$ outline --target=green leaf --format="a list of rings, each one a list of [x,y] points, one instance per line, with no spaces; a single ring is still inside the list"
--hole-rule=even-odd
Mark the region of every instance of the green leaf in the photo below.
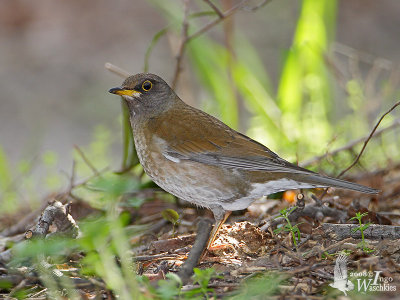
[[[362,226],[361,227],[362,232],[363,231],[367,229],[372,223],[368,222],[370,223],[365,224]]]
[[[162,217],[166,220],[172,223],[172,224],[176,224],[177,223],[179,219],[179,215],[175,210],[171,209],[166,209],[162,211]]]
[[[279,234],[280,233],[284,230],[284,226],[280,227],[279,227],[272,231],[276,234]]]
[[[210,280],[212,278],[216,271],[213,268],[203,269],[194,268],[193,272],[194,270],[193,280],[196,284],[196,281],[203,289],[207,288]]]

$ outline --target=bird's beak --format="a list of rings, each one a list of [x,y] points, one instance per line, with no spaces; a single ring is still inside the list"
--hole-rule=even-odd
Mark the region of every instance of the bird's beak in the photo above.
[[[141,94],[141,93],[135,90],[131,89],[126,89],[122,87],[116,87],[109,90],[110,93],[122,96],[137,97]]]

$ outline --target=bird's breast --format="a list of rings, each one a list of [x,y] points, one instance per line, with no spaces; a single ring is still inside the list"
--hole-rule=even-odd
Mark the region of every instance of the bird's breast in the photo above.
[[[214,166],[210,166],[189,160],[181,160],[174,157],[169,157],[165,155],[165,141],[156,135],[150,135],[143,132],[142,133],[134,132],[134,139],[138,157],[146,173],[155,183],[168,192],[182,199],[203,207],[212,207],[216,202],[220,202],[222,206],[227,205],[232,206],[233,202],[243,197],[246,193],[247,183],[242,177],[231,170],[222,169]]]

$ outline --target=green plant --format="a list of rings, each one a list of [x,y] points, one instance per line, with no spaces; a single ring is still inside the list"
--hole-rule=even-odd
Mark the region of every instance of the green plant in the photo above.
[[[366,243],[364,235],[364,231],[373,223],[369,222],[365,224],[362,223],[362,219],[363,217],[368,215],[368,212],[363,213],[357,212],[355,216],[350,219],[351,220],[357,220],[359,224],[359,226],[350,230],[354,233],[358,231],[360,231],[362,240],[358,245],[358,247],[362,248],[364,252],[369,253],[373,252],[374,250],[369,248],[367,243]]]
[[[282,232],[282,231],[289,232],[291,233],[293,241],[294,246],[297,248],[297,242],[299,242],[301,238],[301,234],[298,225],[302,223],[295,224],[297,225],[292,225],[289,219],[289,215],[295,210],[298,208],[295,206],[289,210],[286,208],[283,209],[278,213],[281,214],[274,219],[283,218],[287,221],[285,225],[274,230],[274,233],[278,234]],[[296,239],[297,236],[297,241]]]
[[[208,293],[213,291],[214,290],[208,287],[210,281],[212,277],[216,277],[215,274],[215,269],[211,268],[206,269],[202,269],[194,268],[193,282],[199,284],[199,289],[195,289],[190,292],[192,293],[188,293],[187,296],[191,296],[190,297],[199,292],[201,292],[206,299],[209,299]]]
[[[173,235],[175,235],[175,231],[176,227],[179,223],[179,215],[175,210],[171,209],[166,209],[162,211],[162,217],[166,220],[172,223],[173,225]]]

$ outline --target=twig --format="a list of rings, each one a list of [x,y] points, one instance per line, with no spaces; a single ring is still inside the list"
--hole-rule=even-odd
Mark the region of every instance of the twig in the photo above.
[[[40,296],[40,295],[47,292],[47,288],[42,288],[41,290],[36,293],[35,293],[31,295],[29,295],[30,299],[42,299],[38,297]],[[43,299],[46,299],[44,296]]]
[[[194,33],[188,36],[188,9],[187,0],[185,0],[185,12],[183,22],[182,35],[181,42],[177,57],[177,62],[173,80],[172,83],[172,88],[175,88],[177,84],[182,66],[181,67],[184,52],[186,45],[193,39],[203,34],[221,22],[225,20],[231,16],[237,11],[242,8],[245,3],[250,0],[243,0],[225,12],[222,12],[209,1],[205,0],[209,5],[213,5],[212,8],[218,13],[218,18],[210,22]],[[255,11],[271,1],[267,1],[253,8],[252,11]]]
[[[353,238],[349,237],[349,238],[344,239],[327,247],[323,249],[323,252],[327,252],[331,250],[333,250],[339,248],[339,246],[340,246],[346,243],[353,241]]]
[[[130,76],[131,74],[127,71],[111,63],[107,62],[106,64],[105,62],[105,68],[111,72],[125,79],[126,78]]]
[[[164,259],[163,260],[171,259],[175,259],[180,256],[178,254],[164,253],[160,253],[162,254],[150,255],[134,256],[134,260],[139,262],[140,261],[151,261]]]
[[[374,64],[378,59],[379,63],[379,66],[383,69],[389,70],[393,69],[394,63],[390,60],[372,55],[369,53],[365,52],[352,48],[347,45],[336,42],[335,42],[333,46],[333,50],[336,52],[346,56],[352,58],[356,57],[362,61],[369,64]]]
[[[189,254],[188,258],[182,266],[178,274],[184,285],[188,281],[190,277],[193,273],[193,268],[197,265],[200,258],[206,246],[211,230],[212,226],[212,222],[208,219],[203,218],[198,222],[197,229],[197,234],[195,242]]]
[[[76,150],[83,160],[85,162],[95,175],[100,176],[100,174],[99,172],[90,161],[86,156],[83,151],[78,147],[80,146],[74,145],[75,150]]]
[[[361,150],[356,158],[351,165],[341,172],[337,177],[339,178],[342,176],[349,170],[358,162],[366,147],[368,143],[374,134],[384,117],[391,112],[399,105],[400,105],[400,101],[396,103],[395,103],[387,112],[382,115],[373,129],[368,137],[365,141]]]
[[[184,54],[185,47],[187,42],[188,35],[188,31],[189,23],[188,24],[189,9],[188,0],[184,0],[184,16],[182,26],[182,33],[181,40],[178,52],[176,59],[176,64],[175,71],[172,83],[172,88],[175,89],[177,84],[180,73],[182,69],[182,65]]]
[[[319,263],[307,265],[305,266],[300,266],[297,268],[287,271],[287,273],[294,275],[294,274],[301,273],[303,272],[312,270],[320,267],[324,267],[331,264],[329,261],[324,261]]]
[[[221,19],[220,17],[210,22],[200,29],[191,35],[186,39],[186,43],[187,43],[191,40],[201,35],[209,30],[224,20],[232,15],[239,9],[243,6],[244,3],[248,1],[249,0],[243,0],[237,4],[227,11],[223,13],[223,17]]]
[[[94,174],[73,185],[72,189],[85,185],[91,180],[99,176],[105,172],[105,171],[109,170],[109,168],[108,166],[98,171],[98,174],[100,175]],[[71,191],[67,191],[67,193],[69,192]]]
[[[162,252],[166,249],[171,252],[177,249],[183,248],[183,247],[193,243],[195,239],[195,235],[188,235],[186,236],[182,236],[174,238],[167,239],[155,241],[151,242],[150,247],[150,248],[155,250],[155,252]]]
[[[76,173],[76,163],[75,158],[72,163],[72,167],[71,176],[69,182],[69,186],[68,190],[71,191],[72,191],[74,185]]]
[[[29,230],[26,233],[26,238],[29,239],[35,236],[44,237],[48,233],[50,225],[53,223],[57,226],[58,233],[62,233],[67,236],[71,236],[72,238],[76,238],[79,234],[79,228],[76,224],[74,220],[67,210],[67,205],[64,206],[60,201],[55,201],[50,203],[43,212],[34,230],[33,231]]]
[[[220,18],[224,18],[224,15],[220,10],[212,1],[208,0],[202,0],[205,2],[215,11]]]
[[[353,242],[354,244],[354,239],[350,237],[346,238],[334,243],[331,245],[327,247],[318,244],[314,246],[311,250],[304,254],[304,257],[306,260],[312,257],[318,256],[317,257],[321,258],[322,254],[335,252],[339,247],[343,248],[342,245],[344,244]]]
[[[368,138],[368,136],[364,136],[362,137],[352,141],[347,144],[332,151],[326,153],[322,155],[314,157],[299,164],[302,167],[306,167],[318,162],[326,157],[331,156],[333,156],[340,152],[351,149],[352,148],[358,144],[364,141]],[[373,136],[374,138],[378,137],[384,133],[385,132],[393,129],[399,126],[400,126],[400,118],[394,120],[392,124],[387,127],[377,130]]]

